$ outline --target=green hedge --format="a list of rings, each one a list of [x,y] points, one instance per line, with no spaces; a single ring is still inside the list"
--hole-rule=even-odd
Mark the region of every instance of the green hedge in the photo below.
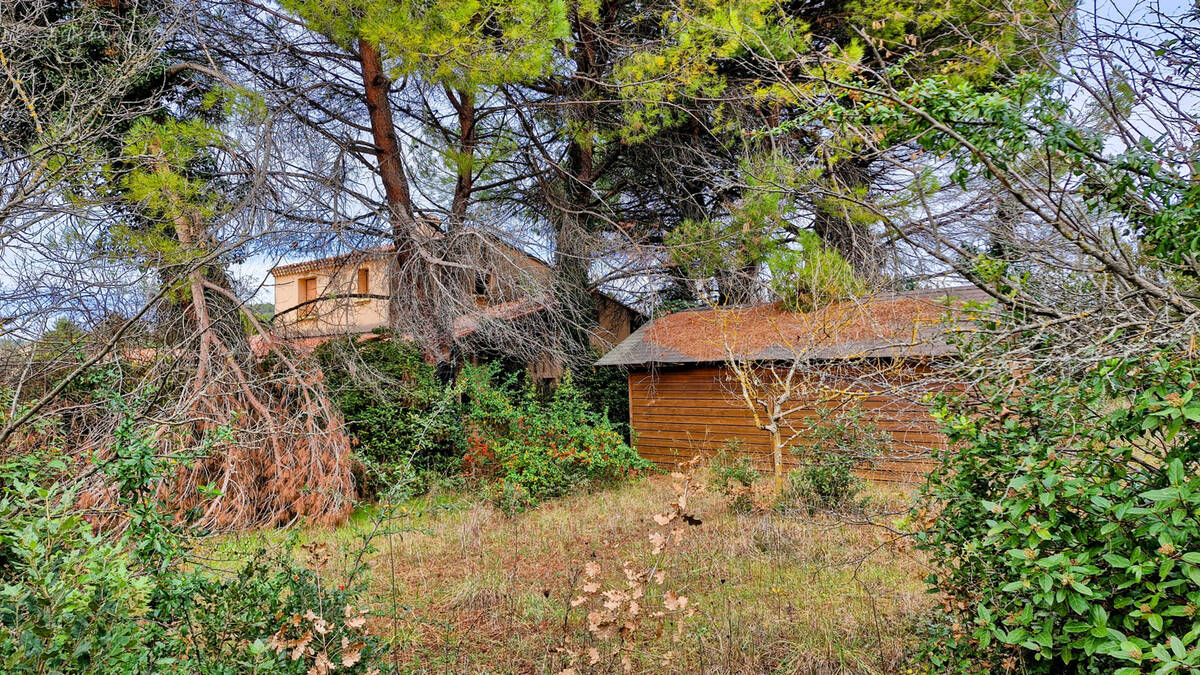
[[[366,468],[363,483],[367,494],[374,494],[406,481],[412,481],[423,471],[454,473],[466,448],[461,406],[456,392],[438,381],[434,366],[425,362],[420,347],[410,342],[386,338],[365,342],[348,338],[326,342],[316,350],[315,355],[324,372],[327,387],[344,416],[358,456]]]
[[[1195,672],[1200,666],[1200,453],[1200,363],[1181,348],[1142,357],[1105,361],[1083,370],[1041,375],[999,377],[979,383],[969,398],[945,399],[938,412],[950,441],[924,491],[931,523],[917,536],[935,564],[929,583],[945,600],[924,655],[937,671],[978,672],[1013,669],[1017,672],[1141,673]]]
[[[464,366],[450,386],[439,383],[434,367],[423,360],[421,350],[412,343],[386,338],[363,343],[350,339],[330,341],[316,351],[331,393],[346,419],[358,456],[366,469],[363,477],[368,496],[399,487],[418,492],[428,483],[427,475],[460,476],[480,484],[483,493],[510,513],[576,490],[604,484],[650,467],[626,442],[628,409],[624,375],[603,369],[589,369],[582,388],[569,374],[550,394],[536,392],[523,373],[498,363]],[[615,422],[605,412],[615,409],[621,417]]]

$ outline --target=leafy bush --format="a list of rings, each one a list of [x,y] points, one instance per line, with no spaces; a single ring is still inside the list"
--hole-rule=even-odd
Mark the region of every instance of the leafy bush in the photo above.
[[[0,604],[0,663],[4,672],[135,672],[144,658],[137,648],[140,642],[140,618],[148,612],[152,580],[131,570],[131,560],[121,549],[98,538],[88,523],[73,508],[73,495],[56,485],[40,487],[11,476],[0,500],[0,580],[4,602]]]
[[[944,399],[938,412],[951,441],[923,492],[931,515],[918,540],[937,565],[929,583],[947,599],[930,635],[926,656],[937,669],[973,672],[1015,668],[1023,672],[1165,673],[1200,668],[1200,615],[1200,405],[1200,363],[1180,349],[1137,359],[1108,360],[1084,372],[1066,372],[1051,376],[1000,377],[980,383],[970,399]]]
[[[626,443],[606,417],[590,408],[568,374],[549,399],[542,403],[529,387],[517,388],[511,376],[496,383],[497,368],[493,366],[468,366],[459,375],[459,386],[467,400],[467,418],[472,435],[471,448],[463,465],[487,480],[487,495],[507,512],[514,512],[567,493],[614,481],[637,472],[649,469],[651,465]]]
[[[865,418],[862,410],[856,407],[837,411],[814,425],[810,431],[810,444],[802,448],[793,448],[792,452],[799,457],[800,467],[789,473],[788,484],[780,498],[779,505],[783,508],[800,505],[810,509],[843,507],[854,502],[862,489],[863,481],[854,475],[854,468],[880,454],[890,442],[890,437],[875,424]]]
[[[593,411],[606,415],[613,428],[619,432],[628,444],[631,440],[631,433],[627,371],[619,367],[607,367],[585,366],[572,371],[573,384],[581,393],[583,399]],[[594,360],[599,358],[601,354],[593,353]]]
[[[815,457],[802,466],[789,472],[787,485],[779,497],[776,507],[786,510],[799,507],[814,511],[818,508],[837,508],[852,503],[861,490],[862,481],[852,473],[858,462],[854,458],[841,454]]]
[[[415,344],[389,339],[361,343],[345,340],[326,342],[316,353],[332,392],[358,445],[357,452],[366,468],[367,493],[402,487],[415,493],[460,470],[484,483],[487,496],[510,513],[590,484],[598,484],[649,467],[622,437],[628,426],[612,422],[601,410],[615,410],[627,417],[626,385],[622,374],[599,369],[587,370],[582,389],[569,374],[552,394],[539,396],[526,381],[523,370],[501,362],[463,368],[452,386],[442,384]]]
[[[348,338],[325,343],[316,350],[315,355],[324,372],[327,385],[343,415],[356,446],[356,453],[366,469],[363,481],[366,494],[376,493],[401,484],[422,484],[428,482],[423,476],[430,470],[441,472],[455,471],[465,448],[465,435],[461,422],[461,412],[456,391],[439,383],[434,366],[425,362],[420,348],[413,343],[387,338],[363,343]]]
[[[54,458],[26,457],[0,464],[0,618],[0,670],[6,673],[159,673],[200,674],[337,672],[351,674],[375,671],[377,648],[365,630],[366,618],[354,603],[363,581],[355,575],[339,588],[330,587],[313,568],[322,565],[321,552],[311,549],[309,566],[293,561],[294,540],[271,557],[262,552],[229,574],[192,564],[191,541],[156,500],[153,487],[170,460],[144,451],[156,447],[127,421],[121,424],[113,459],[102,467],[118,488],[120,508],[127,518],[123,533],[96,531],[79,509],[67,464]]]
[[[713,476],[712,485],[729,500],[729,506],[733,511],[741,513],[750,511],[754,509],[753,487],[760,477],[760,473],[755,469],[749,457],[742,453],[740,439],[732,439],[721,446],[712,460],[710,468]]]
[[[358,673],[369,672],[380,655],[377,641],[366,631],[367,613],[356,605],[355,591],[329,585],[319,574],[327,559],[321,546],[306,545],[307,565],[299,565],[295,559],[296,540],[292,537],[281,551],[258,550],[234,575],[191,573],[178,574],[157,600],[155,617],[174,617],[172,636],[181,642],[170,655],[158,662],[207,663],[205,672],[217,673],[260,672],[297,674],[315,672]]]

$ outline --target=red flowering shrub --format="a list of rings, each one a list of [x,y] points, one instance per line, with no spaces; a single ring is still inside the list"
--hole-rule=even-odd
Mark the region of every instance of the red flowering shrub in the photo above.
[[[548,401],[539,400],[530,389],[517,388],[511,379],[495,386],[496,369],[492,367],[467,367],[460,375],[460,385],[467,400],[466,415],[472,434],[470,449],[464,459],[464,467],[474,474],[494,476],[487,489],[490,498],[506,511],[515,512],[551,498],[617,480],[649,469],[651,465],[626,443],[620,433],[607,417],[592,410],[568,374]]]

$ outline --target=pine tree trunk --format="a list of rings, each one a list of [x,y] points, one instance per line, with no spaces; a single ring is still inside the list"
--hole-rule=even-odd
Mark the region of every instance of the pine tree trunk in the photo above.
[[[440,363],[450,359],[453,337],[450,318],[441,315],[425,286],[430,280],[423,276],[437,273],[422,261],[418,247],[422,246],[420,224],[416,219],[392,111],[388,97],[391,82],[386,73],[379,48],[364,39],[358,43],[364,93],[378,165],[378,171],[384,190],[392,241],[395,247],[395,258],[389,276],[389,325],[396,329],[405,323],[425,328],[431,360]],[[403,302],[402,293],[416,294],[415,302]],[[419,316],[405,316],[415,305]],[[402,283],[403,276],[416,283]]]

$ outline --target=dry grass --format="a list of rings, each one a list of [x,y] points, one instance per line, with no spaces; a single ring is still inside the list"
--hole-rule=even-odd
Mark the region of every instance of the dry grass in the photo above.
[[[563,644],[586,648],[594,638],[586,632],[584,608],[571,609],[569,601],[579,593],[583,564],[595,560],[614,581],[624,560],[643,565],[651,558],[647,537],[655,513],[661,512],[673,495],[664,477],[632,482],[620,488],[553,502],[512,519],[466,496],[448,496],[406,504],[407,525],[420,529],[377,538],[371,557],[373,628],[389,645],[397,672],[557,673],[566,665]],[[687,596],[697,613],[684,621],[681,640],[675,641],[676,629],[637,631],[634,670],[641,672],[772,673],[894,672],[901,669],[913,639],[913,626],[929,603],[920,581],[926,570],[919,557],[885,528],[826,516],[738,515],[730,512],[721,496],[710,491],[697,495],[689,507],[702,521],[665,555],[665,588]],[[306,533],[352,551],[360,534],[372,526],[365,515],[337,530]],[[873,487],[873,502],[900,510],[909,496],[891,488]],[[674,658],[666,665],[658,658],[669,651]]]

